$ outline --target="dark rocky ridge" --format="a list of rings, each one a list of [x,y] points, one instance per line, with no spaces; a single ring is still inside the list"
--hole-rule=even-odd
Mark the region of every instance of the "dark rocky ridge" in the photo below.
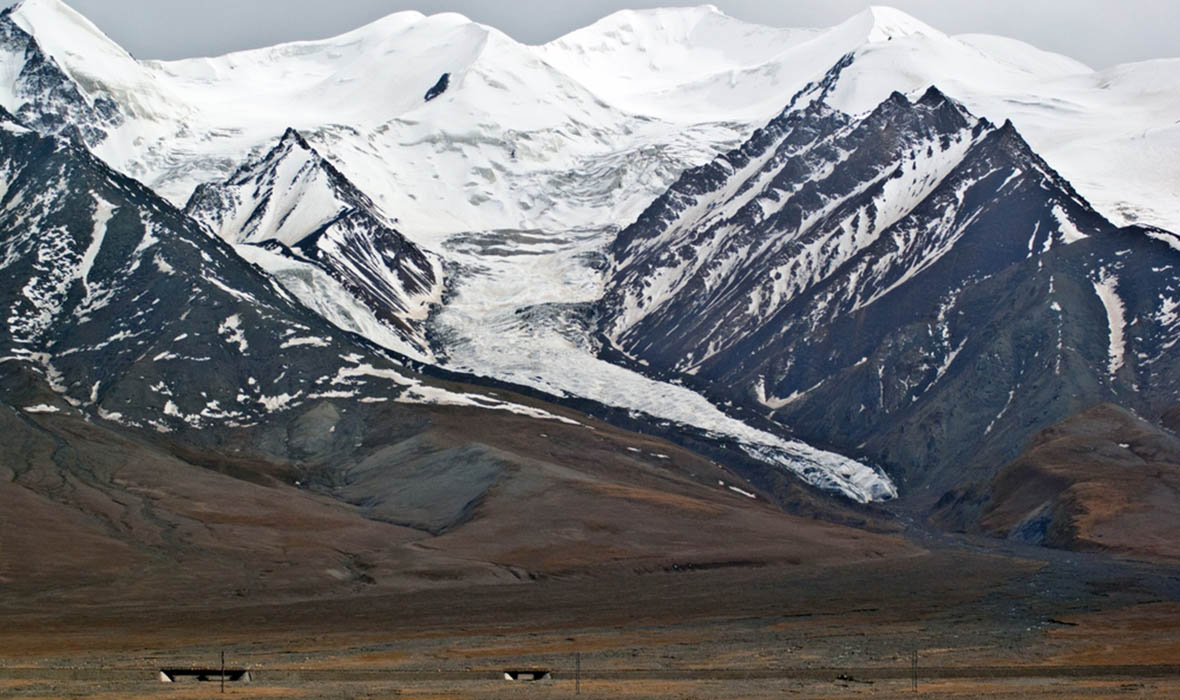
[[[224,438],[208,428],[244,428],[268,423],[275,415],[325,399],[360,410],[362,398],[390,400],[419,381],[405,363],[338,329],[293,300],[271,279],[143,185],[110,169],[82,147],[23,128],[7,114],[0,129],[0,163],[7,186],[0,204],[0,265],[6,282],[0,286],[0,304],[6,320],[0,327],[0,356],[5,372],[38,371],[58,396],[43,399],[52,410],[81,413],[132,428],[179,435],[205,444]],[[327,450],[295,445],[284,437],[275,448],[283,457]],[[351,438],[342,430],[327,442],[344,444]],[[365,367],[387,376],[381,383]]]
[[[1101,401],[1112,401],[1157,419],[1177,404],[1176,321],[1167,311],[1180,286],[1180,253],[1140,229],[1118,229],[1100,216],[1026,144],[1010,123],[998,128],[972,117],[933,88],[913,103],[897,93],[858,123],[818,102],[785,112],[743,147],[685,175],[620,236],[612,251],[613,272],[601,310],[608,349],[645,362],[660,376],[680,376],[721,401],[769,416],[804,439],[884,464],[916,508],[930,507],[945,492],[988,481],[1037,432]],[[1119,363],[1112,360],[1107,308],[1095,289],[1107,285],[1124,306],[1125,349]]]

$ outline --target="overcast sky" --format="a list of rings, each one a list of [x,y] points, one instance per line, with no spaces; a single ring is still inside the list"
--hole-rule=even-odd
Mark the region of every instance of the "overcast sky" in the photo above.
[[[452,10],[493,26],[526,43],[542,43],[619,9],[702,4],[694,2],[627,0],[65,0],[139,58],[176,58],[218,54],[288,41],[332,36],[398,10],[415,9],[428,14]],[[992,33],[1018,38],[1043,48],[1072,56],[1096,68],[1152,58],[1180,57],[1180,0],[900,0],[872,3],[862,0],[715,0],[714,4],[733,17],[776,26],[832,26],[871,4],[888,4],[905,11],[948,33]],[[13,0],[0,0],[0,7],[14,4]]]

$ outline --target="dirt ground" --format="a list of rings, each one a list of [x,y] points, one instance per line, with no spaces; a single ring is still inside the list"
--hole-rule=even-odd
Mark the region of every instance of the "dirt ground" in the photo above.
[[[920,685],[916,692],[907,681],[860,683],[800,681],[706,682],[582,682],[578,696],[589,698],[654,698],[658,699],[725,698],[988,698],[1018,700],[1024,698],[1113,698],[1142,697],[1174,698],[1180,694],[1180,684],[1174,681],[1088,680],[1038,678],[1015,680],[954,680]],[[428,700],[526,698],[540,700],[575,697],[574,681],[565,681],[515,686],[501,682],[434,684],[425,683],[357,684],[322,683],[298,686],[252,687],[228,687],[224,695],[217,694],[216,688],[151,686],[129,683],[116,683],[94,688],[62,684],[27,686],[28,693],[2,696],[35,699],[86,697],[96,700],[120,700],[124,698],[158,698],[162,700],[184,700],[215,697],[246,699],[285,698],[304,700],[377,699],[388,698]]]
[[[355,502],[326,486],[310,488],[232,463],[255,481],[201,466],[84,422],[55,419],[50,432],[21,421],[6,426],[23,440],[5,442],[19,467],[0,486],[0,698],[208,698],[221,693],[210,683],[159,683],[160,668],[216,668],[223,651],[230,667],[251,670],[254,683],[227,687],[226,698],[552,698],[576,695],[605,698],[954,697],[1180,697],[1180,565],[1029,547],[1000,540],[941,535],[912,527],[903,516],[883,530],[870,510],[783,513],[764,497],[752,500],[731,490],[737,475],[681,448],[600,425],[525,425],[519,416],[475,425],[441,412],[412,445],[425,457],[390,459],[352,476],[389,503]],[[552,678],[535,684],[504,681],[508,669],[546,669]],[[85,466],[58,465],[63,443],[88,456]],[[377,516],[391,503],[417,520],[399,524]],[[471,470],[433,484],[428,477],[457,464]],[[487,483],[456,500],[451,486],[481,484]],[[918,653],[918,691],[913,690],[912,657]],[[465,445],[463,459],[449,459],[455,445]],[[865,529],[841,524],[860,517]]]
[[[169,610],[92,606],[72,610],[6,611],[0,617],[0,698],[203,698],[215,695],[215,684],[160,684],[155,673],[162,667],[215,667],[223,649],[230,666],[254,670],[256,680],[250,686],[229,685],[226,698],[511,698],[604,697],[666,698],[877,697],[1049,698],[1180,697],[1180,576],[1171,568],[1058,552],[1035,558],[1018,553],[975,551],[962,543],[915,557],[842,567],[758,567],[558,579],[517,585],[483,586],[267,605],[228,606],[194,599]],[[550,669],[553,679],[532,684],[503,681],[504,669]],[[912,688],[911,653],[919,654],[918,692]],[[580,689],[575,681],[578,654],[582,657]]]

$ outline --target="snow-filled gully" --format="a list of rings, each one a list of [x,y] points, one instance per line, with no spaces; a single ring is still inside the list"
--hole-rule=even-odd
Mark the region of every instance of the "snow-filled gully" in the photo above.
[[[524,385],[561,396],[577,396],[701,429],[738,441],[750,456],[789,471],[819,488],[837,491],[860,503],[895,498],[898,490],[886,475],[859,462],[754,428],[727,415],[700,394],[673,383],[657,381],[597,358],[588,326],[581,321],[581,309],[600,298],[604,280],[594,265],[615,233],[611,228],[555,233],[535,231],[494,231],[453,236],[444,243],[444,256],[452,262],[450,300],[432,320],[431,334],[442,341],[446,367]]]

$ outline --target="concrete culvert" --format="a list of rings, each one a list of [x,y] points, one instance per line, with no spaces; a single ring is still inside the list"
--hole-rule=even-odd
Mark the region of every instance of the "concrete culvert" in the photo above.
[[[158,676],[160,681],[165,683],[186,682],[212,682],[217,683],[221,682],[250,683],[252,679],[250,671],[237,669],[233,670],[228,669],[224,671],[219,670],[193,669],[161,669]]]
[[[504,673],[505,680],[516,682],[531,682],[551,680],[551,672],[547,670],[506,670]]]

